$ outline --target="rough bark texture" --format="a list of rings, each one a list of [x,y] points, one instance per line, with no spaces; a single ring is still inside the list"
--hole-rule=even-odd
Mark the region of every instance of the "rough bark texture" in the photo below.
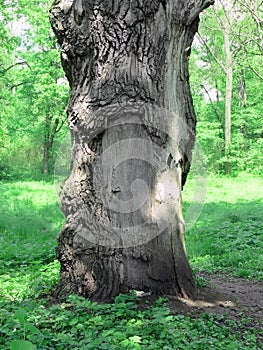
[[[57,291],[59,297],[72,291],[94,300],[108,300],[121,292],[126,292],[131,289],[193,297],[195,286],[184,248],[184,224],[182,216],[180,193],[190,167],[196,122],[190,92],[188,72],[188,59],[193,38],[198,26],[198,14],[211,4],[212,0],[196,1],[162,0],[62,0],[54,2],[50,16],[52,25],[61,46],[62,63],[72,89],[68,110],[68,120],[72,136],[72,155],[71,174],[62,187],[62,208],[67,220],[58,240],[57,256],[61,264],[61,273]]]

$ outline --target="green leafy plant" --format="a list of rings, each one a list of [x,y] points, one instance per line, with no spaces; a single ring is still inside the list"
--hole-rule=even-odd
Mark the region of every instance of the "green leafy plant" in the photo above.
[[[21,308],[20,308],[16,310],[14,317],[16,319],[19,321],[19,324],[23,333],[23,340],[19,339],[13,340],[10,344],[10,350],[36,350],[36,346],[31,342],[27,340],[26,339],[26,333],[29,332],[34,334],[38,334],[40,333],[38,329],[32,324],[28,322],[27,322],[26,318],[27,314],[25,310]]]
[[[240,321],[229,321],[226,316],[202,314],[196,318],[171,313],[166,298],[160,298],[154,303],[145,299],[143,309],[134,292],[116,297],[113,304],[98,304],[72,294],[64,303],[58,303],[51,295],[59,276],[59,265],[55,258],[56,237],[63,222],[56,200],[55,190],[52,184],[43,182],[0,182],[1,199],[0,236],[1,249],[0,254],[1,267],[0,280],[0,346],[1,350],[19,349],[62,350],[69,348],[73,350],[96,349],[101,350],[148,349],[146,350],[203,349],[208,347],[212,349],[259,350],[259,330],[247,319]],[[186,232],[186,244],[192,267],[195,273],[197,285],[202,288],[206,282],[204,278],[200,277],[199,272],[220,272],[257,280],[262,278],[262,258],[261,249],[262,217],[261,212],[263,195],[261,191],[262,179],[242,174],[242,176],[233,178],[211,177],[203,213],[193,228]],[[183,191],[186,212],[194,190],[191,177]]]

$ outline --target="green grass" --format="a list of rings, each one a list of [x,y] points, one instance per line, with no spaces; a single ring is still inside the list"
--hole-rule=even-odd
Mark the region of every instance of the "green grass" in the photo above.
[[[13,183],[0,183],[1,199],[0,234],[0,264],[1,268],[0,297],[15,299],[37,294],[41,292],[45,286],[47,281],[49,286],[51,280],[55,285],[58,275],[58,264],[55,260],[55,253],[56,237],[63,224],[63,216],[60,210],[53,184],[41,182],[15,182]],[[44,283],[38,283],[39,279]]]
[[[242,177],[234,178],[226,178],[210,177],[208,187],[205,203],[201,214],[195,225],[187,232],[186,237],[187,249],[190,261],[194,270],[199,271],[230,273],[231,275],[258,280],[262,280],[263,274],[262,268],[263,264],[263,218],[262,214],[263,204],[263,180],[255,177],[243,175]],[[190,204],[186,202],[191,200],[194,189],[194,185],[193,180],[190,180],[184,193],[185,202],[185,212]]]
[[[57,235],[63,223],[63,217],[60,211],[53,184],[41,182],[1,182],[0,186],[1,196],[0,239],[0,350],[34,349],[33,343],[36,349],[154,349],[237,349],[261,349],[257,342],[257,330],[252,328],[248,329],[245,324],[246,320],[238,322],[228,321],[225,316],[212,316],[205,313],[196,319],[181,315],[171,315],[164,299],[159,299],[154,306],[142,311],[137,306],[137,301],[134,295],[117,297],[114,304],[96,304],[75,296],[70,297],[64,304],[52,304],[42,295],[50,293],[57,281],[59,269],[54,252]],[[262,220],[261,216],[262,202],[262,182],[259,178],[249,177],[231,179],[210,177],[207,198],[201,215],[197,223],[187,233],[187,245],[191,264],[195,271],[218,271],[248,278],[258,279],[262,278]],[[184,192],[186,212],[192,195],[193,183],[190,179]]]

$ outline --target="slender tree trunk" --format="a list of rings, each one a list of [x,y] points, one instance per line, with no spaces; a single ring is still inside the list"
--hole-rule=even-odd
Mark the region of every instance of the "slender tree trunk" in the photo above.
[[[214,1],[187,1],[127,0],[105,1],[87,0],[67,1],[54,1],[51,13],[51,22],[62,49],[62,63],[70,83],[72,91],[68,107],[68,120],[72,137],[71,174],[62,186],[62,208],[67,220],[58,240],[57,256],[61,264],[60,280],[57,287],[57,296],[63,296],[72,291],[94,300],[107,300],[122,292],[132,289],[185,296],[194,296],[195,285],[186,255],[184,243],[184,224],[181,205],[181,189],[185,181],[190,166],[196,123],[189,86],[188,59],[193,38],[198,28],[198,14]]]
[[[229,24],[226,24],[226,28],[223,31],[224,37],[224,41],[226,60],[226,85],[225,106],[225,145],[226,153],[231,143],[231,113],[232,99],[233,77],[233,64],[232,59],[231,44],[229,32],[230,31]]]
[[[231,47],[230,34],[231,29],[230,24],[226,16],[226,21],[223,30],[224,39],[225,57],[226,59],[225,64],[226,82],[225,105],[225,155],[228,156],[229,154],[231,143],[231,137],[232,115],[232,100],[233,78],[233,64]],[[224,165],[224,170],[225,174],[231,174],[231,163],[227,160]]]
[[[46,175],[49,173],[49,164],[50,146],[50,138],[52,117],[50,115],[46,115],[45,117],[44,126],[44,135],[43,154],[43,174]]]
[[[44,142],[43,157],[43,174],[46,175],[49,173],[49,142],[47,141]]]
[[[43,160],[43,174],[47,175],[48,173],[49,175],[49,167],[50,159],[52,155],[53,146],[55,137],[57,132],[58,132],[59,118],[56,118],[52,127],[52,117],[50,116],[46,116],[45,123],[44,135]]]
[[[245,73],[243,69],[242,68],[239,81],[238,92],[239,103],[239,107],[244,108],[246,107],[247,101],[246,84]]]

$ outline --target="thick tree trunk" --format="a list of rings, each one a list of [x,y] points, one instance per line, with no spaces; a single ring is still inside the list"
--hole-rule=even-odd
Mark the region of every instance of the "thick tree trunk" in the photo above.
[[[62,49],[62,63],[71,85],[72,92],[68,108],[68,119],[72,137],[72,155],[71,174],[62,187],[62,208],[68,220],[58,239],[57,256],[61,264],[61,273],[57,291],[59,297],[73,291],[95,300],[108,300],[121,292],[126,292],[131,289],[149,291],[159,294],[172,294],[184,296],[194,296],[195,285],[186,255],[184,244],[184,227],[181,204],[181,189],[189,170],[195,131],[195,119],[189,85],[188,68],[188,59],[193,38],[198,26],[198,14],[214,1],[202,1],[112,0],[63,0],[54,2],[51,12],[51,22]]]

